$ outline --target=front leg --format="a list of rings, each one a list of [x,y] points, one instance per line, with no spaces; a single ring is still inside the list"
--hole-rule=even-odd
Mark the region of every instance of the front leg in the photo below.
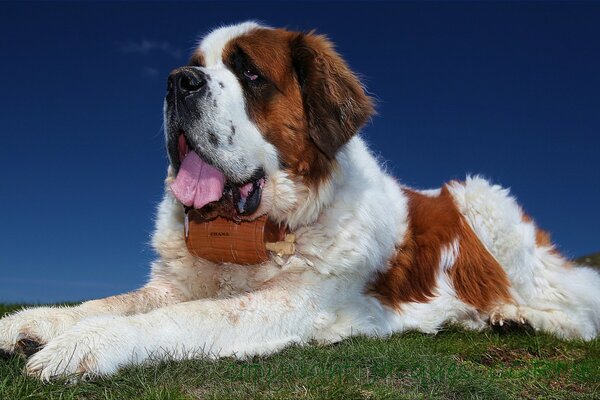
[[[0,352],[9,353],[19,353],[29,356],[37,351],[47,343],[72,327],[81,320],[93,316],[110,314],[119,315],[127,315],[146,312],[159,307],[187,300],[181,292],[165,282],[154,280],[141,289],[128,293],[103,299],[89,301],[73,307],[40,307],[22,310],[0,319]]]
[[[197,357],[215,357],[227,356],[242,357],[272,353],[292,343],[301,343],[311,339],[315,330],[324,319],[321,312],[325,299],[335,295],[335,291],[322,282],[301,285],[299,281],[281,281],[269,288],[227,299],[199,300],[166,307],[144,314],[126,317],[100,317],[84,321],[53,340],[43,349],[32,357],[27,364],[27,372],[44,380],[75,374],[95,376],[115,373],[120,367],[141,363],[149,359],[169,358],[174,359],[187,359]]]

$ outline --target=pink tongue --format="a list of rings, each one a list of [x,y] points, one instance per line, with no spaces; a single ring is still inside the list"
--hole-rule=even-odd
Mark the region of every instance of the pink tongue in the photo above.
[[[175,197],[182,203],[187,206],[192,206],[197,209],[204,207],[208,203],[219,200],[222,196],[224,187],[225,177],[221,172],[205,162],[192,150],[185,157],[181,165],[175,181],[170,186]]]

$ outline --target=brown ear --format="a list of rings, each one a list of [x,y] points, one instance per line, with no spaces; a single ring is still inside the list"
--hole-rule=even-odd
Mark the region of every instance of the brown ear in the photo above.
[[[367,121],[374,112],[373,100],[365,92],[359,80],[335,50],[331,42],[324,35],[317,35],[311,32],[307,34],[299,34],[292,39],[291,48],[293,64],[298,78],[302,93],[304,108],[308,122],[309,135],[316,145],[329,159],[333,159],[338,149],[352,137]]]

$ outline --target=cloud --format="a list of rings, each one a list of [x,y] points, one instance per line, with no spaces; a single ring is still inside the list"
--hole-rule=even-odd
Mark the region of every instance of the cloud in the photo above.
[[[156,78],[159,74],[159,70],[156,68],[149,66],[145,66],[142,70],[142,74],[144,77],[151,78]]]
[[[162,52],[174,58],[178,59],[182,57],[183,53],[181,49],[176,47],[165,41],[164,42],[154,41],[144,39],[140,42],[130,41],[120,44],[119,48],[122,53],[127,54],[134,54],[147,55],[153,52],[157,51]]]

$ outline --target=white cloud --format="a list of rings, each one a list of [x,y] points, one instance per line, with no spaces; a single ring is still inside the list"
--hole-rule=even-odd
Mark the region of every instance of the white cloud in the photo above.
[[[149,78],[156,78],[159,74],[159,70],[156,68],[149,66],[145,66],[142,70],[142,75]]]
[[[150,53],[155,51],[159,51],[178,59],[182,57],[183,53],[181,49],[176,47],[165,41],[161,42],[144,39],[140,42],[130,41],[120,44],[120,49],[123,53],[128,54],[135,54],[146,55]]]

